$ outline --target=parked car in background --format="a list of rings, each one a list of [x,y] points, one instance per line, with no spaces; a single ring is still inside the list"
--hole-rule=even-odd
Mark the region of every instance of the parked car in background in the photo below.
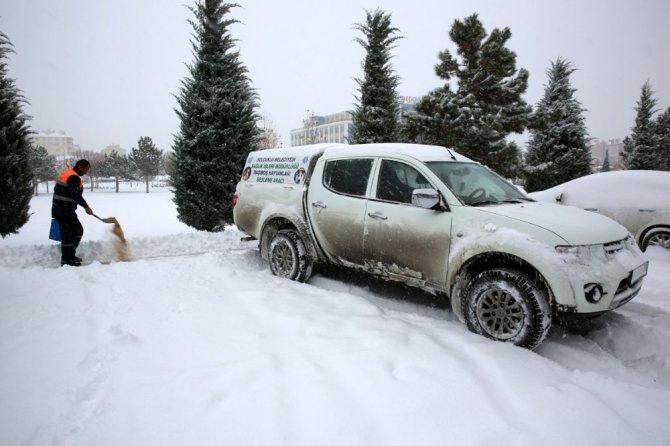
[[[630,231],[643,251],[649,246],[660,246],[670,251],[670,172],[662,171],[629,170],[625,171],[614,171],[594,174],[575,179],[544,191],[531,193],[530,196],[536,200],[573,206],[605,215],[620,223]]]

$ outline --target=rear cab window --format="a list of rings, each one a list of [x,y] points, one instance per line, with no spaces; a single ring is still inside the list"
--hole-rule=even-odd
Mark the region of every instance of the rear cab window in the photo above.
[[[373,159],[369,158],[355,158],[353,159],[340,159],[327,161],[324,171],[323,182],[325,187],[337,193],[360,197],[364,197],[367,191],[367,187],[370,176],[373,163]]]

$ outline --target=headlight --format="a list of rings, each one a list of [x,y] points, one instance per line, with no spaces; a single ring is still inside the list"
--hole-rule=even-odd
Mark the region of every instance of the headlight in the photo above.
[[[557,252],[573,258],[581,263],[583,261],[587,261],[595,258],[601,260],[605,260],[605,249],[603,244],[598,244],[594,245],[584,245],[578,246],[564,245],[560,245],[555,248]]]
[[[636,243],[634,238],[630,233],[624,240],[625,247],[628,249],[629,249],[636,246]]]

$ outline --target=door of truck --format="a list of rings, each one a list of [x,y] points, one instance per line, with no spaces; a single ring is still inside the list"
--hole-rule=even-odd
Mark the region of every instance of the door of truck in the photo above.
[[[365,218],[373,158],[354,158],[322,160],[318,161],[311,179],[306,198],[306,209],[317,243],[334,263],[345,264],[363,265],[363,245]]]
[[[371,186],[371,192],[365,215],[364,257],[383,275],[397,274],[411,280],[433,284],[444,287],[446,281],[451,235],[452,214],[448,211],[428,209],[412,205],[412,191],[416,189],[431,189],[438,190],[417,168],[399,160],[381,159]]]

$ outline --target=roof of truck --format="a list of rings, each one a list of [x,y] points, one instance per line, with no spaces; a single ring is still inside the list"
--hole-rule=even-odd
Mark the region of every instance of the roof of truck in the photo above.
[[[357,144],[321,143],[308,145],[270,149],[252,152],[247,161],[279,160],[288,157],[295,157],[301,159],[327,152],[327,157],[335,157],[351,155],[354,150],[356,155],[365,156],[382,156],[392,154],[399,154],[413,157],[421,161],[473,161],[451,149],[439,146],[416,144],[393,143]]]
[[[255,152],[251,152],[250,156],[253,154],[255,158],[263,157],[264,158],[272,158],[280,156],[286,157],[287,156],[308,156],[310,157],[314,155],[322,153],[325,149],[339,146],[348,147],[346,144],[330,143],[318,143],[320,144],[315,144],[299,146],[276,148],[261,150]]]
[[[472,160],[458,153],[452,149],[448,149],[441,146],[437,146],[417,144],[393,143],[377,143],[374,144],[339,145],[327,148],[325,155],[332,157],[345,156],[353,151],[358,155],[367,156],[382,156],[392,154],[399,154],[412,157],[424,162],[435,161],[461,161],[472,162]]]

